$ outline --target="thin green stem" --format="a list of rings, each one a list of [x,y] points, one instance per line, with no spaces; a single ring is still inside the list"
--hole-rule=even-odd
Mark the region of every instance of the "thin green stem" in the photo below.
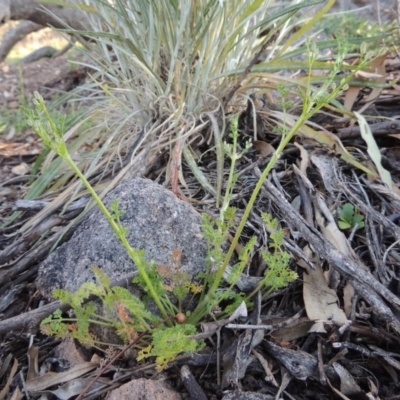
[[[259,193],[266,179],[274,166],[281,156],[284,149],[296,133],[307,120],[306,116],[301,116],[288,134],[283,136],[279,145],[257,183],[257,184],[248,203],[235,235],[222,266],[218,272],[213,286],[211,290],[215,290],[218,286],[217,281],[222,278],[231,259],[234,251],[239,241],[239,239],[247,221]]]
[[[258,181],[246,208],[235,235],[224,261],[223,265],[218,270],[213,280],[212,286],[205,297],[202,302],[192,315],[191,322],[201,318],[201,314],[206,308],[207,303],[212,297],[220,285],[220,284],[237,245],[242,232],[255,203],[257,197],[267,177],[289,142],[301,127],[307,120],[307,116],[301,116],[288,134],[283,136],[281,141],[278,147]]]
[[[108,327],[114,327],[115,324],[108,322],[103,322],[97,319],[88,319],[87,321],[94,324],[103,326]],[[62,321],[65,322],[73,322],[75,323],[79,321],[75,318],[62,318]],[[93,316],[98,317],[97,315],[93,315]]]
[[[68,153],[62,156],[63,157],[80,179],[96,202],[100,209],[107,219],[119,239],[124,246],[132,260],[134,261],[152,297],[164,318],[168,318],[169,317],[159,297],[156,292],[148,275],[145,269],[142,265],[142,261],[128,242],[125,236],[121,231],[102,201],[101,201],[96,192],[76,165]]]

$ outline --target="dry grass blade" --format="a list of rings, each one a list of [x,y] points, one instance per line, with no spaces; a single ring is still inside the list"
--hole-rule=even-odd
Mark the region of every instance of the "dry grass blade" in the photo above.
[[[0,400],[4,400],[5,399],[7,395],[13,379],[17,371],[18,366],[18,362],[17,359],[14,359],[14,361],[10,374],[4,387],[1,391],[0,394]]]
[[[361,135],[367,144],[368,146],[368,153],[373,161],[383,182],[390,188],[392,188],[392,181],[390,173],[381,165],[382,156],[373,135],[365,118],[358,112],[354,112],[354,114],[358,120],[360,128]]]

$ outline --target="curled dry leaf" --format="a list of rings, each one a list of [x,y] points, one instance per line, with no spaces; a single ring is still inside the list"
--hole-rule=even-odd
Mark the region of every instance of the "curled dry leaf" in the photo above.
[[[254,148],[259,152],[259,156],[262,157],[266,157],[274,152],[275,150],[273,146],[271,144],[264,141],[254,140],[252,143]]]
[[[301,158],[300,168],[301,172],[305,175],[307,175],[307,169],[310,163],[310,160],[309,155],[307,151],[303,146],[296,142],[294,142],[294,145],[300,150]]]
[[[356,382],[350,373],[340,364],[335,362],[332,365],[336,372],[340,378],[340,389],[341,393],[347,396],[354,395],[362,393],[362,391],[360,387]]]
[[[30,346],[27,353],[28,361],[28,371],[27,375],[26,380],[29,381],[39,376],[38,358],[39,354],[39,348],[36,346],[31,345],[33,346]]]

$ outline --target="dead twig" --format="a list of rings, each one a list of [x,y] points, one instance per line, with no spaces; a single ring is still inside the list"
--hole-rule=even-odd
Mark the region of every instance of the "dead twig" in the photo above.
[[[373,135],[376,136],[386,136],[392,134],[396,134],[400,133],[400,121],[393,120],[391,121],[386,121],[368,125],[369,126]],[[353,126],[345,128],[338,130],[338,137],[342,140],[352,138],[360,137],[361,135],[359,126]]]
[[[395,308],[400,309],[400,299],[391,292],[370,274],[366,272],[360,261],[351,257],[346,256],[340,252],[327,240],[323,236],[320,232],[306,222],[299,213],[294,210],[290,204],[271,182],[267,180],[264,184],[266,190],[262,191],[264,195],[271,199],[285,217],[286,222],[299,231],[304,239],[310,243],[314,251],[318,253],[347,280],[352,284],[357,292],[367,300],[374,310],[375,313],[386,320],[397,332],[400,332],[400,323],[391,310],[384,302],[380,296],[389,302]],[[261,176],[261,172],[258,170],[255,175]]]

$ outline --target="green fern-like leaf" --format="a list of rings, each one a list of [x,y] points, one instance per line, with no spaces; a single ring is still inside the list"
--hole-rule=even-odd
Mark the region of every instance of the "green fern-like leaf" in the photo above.
[[[135,322],[135,327],[136,331],[141,332],[150,329],[149,324],[155,324],[159,322],[160,318],[147,311],[144,303],[138,298],[131,293],[127,289],[120,287],[114,287],[113,290],[114,295],[114,299],[122,304],[132,315]]]
[[[111,205],[110,210],[111,215],[114,220],[119,221],[121,217],[124,213],[124,211],[120,210],[119,207],[119,202],[118,200],[114,200]]]
[[[165,288],[163,279],[160,275],[157,270],[157,266],[153,261],[150,266],[146,265],[147,274],[157,294],[157,296],[161,298],[167,295],[167,292]],[[141,275],[139,275],[133,279],[133,282],[139,285],[146,292],[148,292],[146,283],[145,282]],[[147,304],[151,301],[151,298],[147,293],[143,298],[144,303]]]
[[[63,324],[62,311],[57,309],[53,314],[47,317],[42,321],[40,326],[41,328],[41,332],[47,335],[51,335],[60,338],[64,338],[68,334],[68,330],[64,323]]]
[[[232,303],[225,307],[224,312],[225,315],[229,315],[230,316],[240,305],[245,299],[246,298],[244,294],[245,293],[233,293],[230,300],[232,301]],[[247,302],[247,306],[249,306],[251,302]]]
[[[100,286],[106,289],[109,289],[111,285],[111,280],[103,270],[102,270],[98,267],[92,267],[92,270],[96,278],[96,279]]]
[[[149,355],[156,357],[157,369],[161,371],[167,367],[169,362],[173,361],[179,354],[183,353],[190,354],[201,350],[204,346],[204,342],[192,340],[189,336],[197,333],[195,325],[185,324],[183,325],[178,325],[168,328],[160,327],[154,330],[152,334],[153,340],[153,346]]]
[[[272,217],[270,214],[265,213],[261,216],[267,228],[274,231],[275,230],[278,228],[278,223],[277,219],[273,218]]]
[[[262,218],[267,227],[271,231],[270,236],[271,240],[269,244],[271,251],[267,250],[262,252],[262,256],[268,267],[266,275],[261,284],[261,286],[265,286],[269,289],[267,293],[270,293],[281,288],[285,287],[298,278],[298,276],[296,272],[290,269],[290,262],[292,258],[290,254],[281,248],[284,246],[285,232],[280,228],[277,220],[268,214],[263,214]]]
[[[262,252],[263,259],[269,267],[266,275],[263,281],[264,285],[270,288],[270,292],[277,290],[286,286],[298,278],[298,274],[290,269],[289,265],[291,258],[290,254],[286,252],[282,251],[282,252],[273,253],[267,252]]]
[[[275,249],[279,249],[284,243],[285,234],[283,230],[282,229],[278,229],[274,231],[273,231],[270,236],[272,241],[271,246],[272,247]]]

